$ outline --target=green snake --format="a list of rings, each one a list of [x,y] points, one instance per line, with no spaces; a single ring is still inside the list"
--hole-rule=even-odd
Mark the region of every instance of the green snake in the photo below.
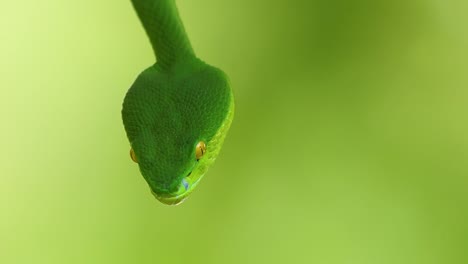
[[[234,112],[234,100],[227,76],[223,71],[204,62],[195,55],[181,20],[174,0],[132,0],[133,5],[149,38],[156,57],[156,63],[140,73],[128,91],[123,102],[122,117],[125,130],[131,146],[130,156],[138,164],[140,172],[148,184],[154,196],[164,204],[174,205],[182,202],[196,187],[218,155],[233,118]]]

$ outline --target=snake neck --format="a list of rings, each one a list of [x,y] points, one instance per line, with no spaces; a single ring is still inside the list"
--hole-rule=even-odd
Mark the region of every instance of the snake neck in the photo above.
[[[174,0],[131,0],[141,22],[149,38],[159,66],[162,70],[169,70],[175,65],[183,63],[183,61],[195,58],[195,55],[181,20]]]

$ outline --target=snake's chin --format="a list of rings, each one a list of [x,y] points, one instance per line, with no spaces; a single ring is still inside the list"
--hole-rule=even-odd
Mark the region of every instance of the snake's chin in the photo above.
[[[187,197],[187,195],[178,196],[168,197],[163,197],[158,195],[152,191],[151,191],[154,197],[159,201],[164,204],[169,205],[178,205],[185,201],[185,200]]]

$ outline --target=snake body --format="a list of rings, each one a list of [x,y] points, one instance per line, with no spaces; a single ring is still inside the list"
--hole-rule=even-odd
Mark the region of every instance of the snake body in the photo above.
[[[138,164],[141,173],[156,198],[166,204],[179,204],[192,192],[218,155],[233,118],[234,112],[234,100],[227,76],[223,71],[204,62],[195,55],[178,13],[175,0],[132,0],[133,5],[149,38],[156,57],[156,63],[140,73],[128,91],[123,102],[122,115],[125,130],[131,146],[132,157]]]

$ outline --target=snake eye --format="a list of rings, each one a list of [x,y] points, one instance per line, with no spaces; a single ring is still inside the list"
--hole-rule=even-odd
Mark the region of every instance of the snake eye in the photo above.
[[[206,152],[206,146],[205,142],[201,141],[197,144],[196,149],[196,158],[197,160],[201,159]]]
[[[132,160],[136,163],[138,163],[135,153],[132,147],[130,150],[130,156]]]

